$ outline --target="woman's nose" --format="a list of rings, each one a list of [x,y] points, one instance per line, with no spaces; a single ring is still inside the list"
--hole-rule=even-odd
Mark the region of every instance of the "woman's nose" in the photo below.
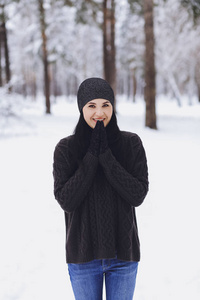
[[[103,110],[100,108],[99,107],[96,111],[96,116],[100,117],[103,116]]]

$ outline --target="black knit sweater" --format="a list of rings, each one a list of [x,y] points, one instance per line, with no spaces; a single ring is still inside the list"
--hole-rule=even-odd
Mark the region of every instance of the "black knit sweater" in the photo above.
[[[94,259],[107,259],[116,257],[121,260],[134,261],[140,261],[140,249],[135,211],[135,207],[139,206],[143,202],[148,190],[148,174],[146,156],[141,140],[136,134],[121,131],[121,148],[126,161],[123,165],[118,162],[110,149],[98,157],[92,155],[88,151],[79,165],[74,162],[72,150],[74,135],[68,137],[61,140],[55,148],[53,169],[54,181],[54,191],[55,197],[65,212],[66,232],[66,259],[67,263],[81,263],[90,261]]]

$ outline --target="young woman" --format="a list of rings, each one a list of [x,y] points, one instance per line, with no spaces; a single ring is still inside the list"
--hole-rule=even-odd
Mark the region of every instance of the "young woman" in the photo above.
[[[54,177],[54,195],[65,213],[66,235],[66,258],[72,286],[76,300],[102,300],[103,277],[105,277],[106,292],[106,300],[129,300],[133,299],[138,264],[140,257],[140,250],[135,210],[143,201],[148,191],[148,174],[146,156],[141,140],[136,134],[119,130],[113,109],[114,101],[114,94],[112,89],[106,81],[100,78],[89,78],[82,82],[79,88],[77,97],[80,117],[74,134],[61,140],[55,148],[53,173]]]

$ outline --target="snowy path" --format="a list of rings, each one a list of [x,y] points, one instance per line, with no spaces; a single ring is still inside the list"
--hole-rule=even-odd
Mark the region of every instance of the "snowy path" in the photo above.
[[[160,130],[156,132],[143,128],[143,105],[139,104],[122,103],[118,105],[120,129],[137,132],[142,138],[147,153],[150,177],[150,191],[143,205],[137,209],[142,255],[134,300],[200,300],[200,264],[199,255],[200,251],[199,234],[200,223],[199,214],[199,207],[200,133],[200,106],[177,108],[175,104],[170,104],[164,102],[158,106],[159,118],[158,126]],[[0,180],[1,184],[0,199],[0,228],[1,244],[0,267],[0,300],[41,300],[46,299],[73,300],[73,296],[65,262],[64,241],[64,218],[63,213],[53,196],[52,159],[53,150],[59,139],[72,133],[76,123],[78,114],[75,105],[70,103],[54,106],[54,116],[44,116],[40,113],[32,112],[25,116],[35,125],[26,136],[0,138]]]

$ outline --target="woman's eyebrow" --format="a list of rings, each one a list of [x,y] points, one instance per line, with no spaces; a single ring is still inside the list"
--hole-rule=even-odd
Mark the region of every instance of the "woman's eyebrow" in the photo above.
[[[96,105],[96,103],[91,101],[92,102],[88,102],[88,104],[92,104]],[[107,101],[103,102],[103,104],[110,103],[110,101],[106,100]]]

